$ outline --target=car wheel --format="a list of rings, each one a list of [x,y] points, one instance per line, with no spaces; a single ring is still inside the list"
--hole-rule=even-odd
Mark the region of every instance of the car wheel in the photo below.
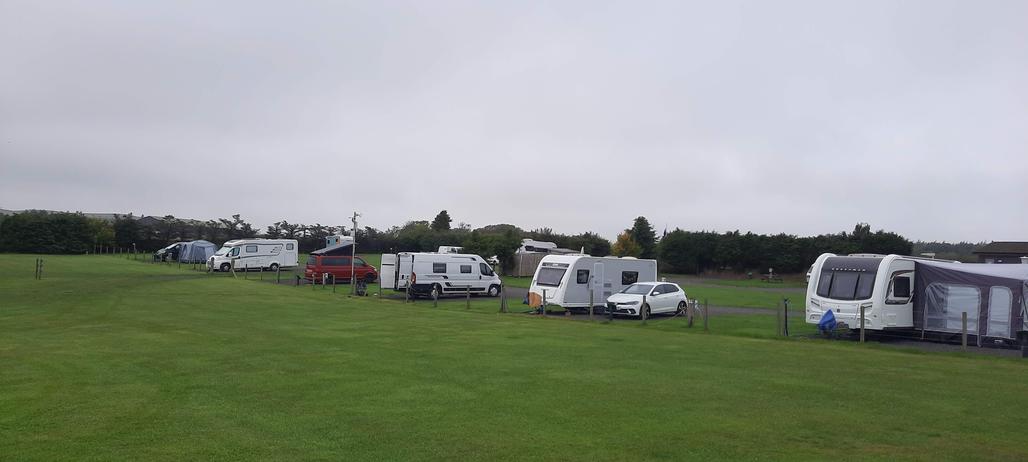
[[[687,307],[687,302],[683,301],[681,301],[678,305],[677,311],[676,312],[677,314],[681,314],[685,312]]]
[[[437,284],[433,284],[430,295],[432,299],[437,299],[441,294],[441,287]]]
[[[491,285],[488,290],[488,295],[491,297],[495,297],[499,295],[500,291],[500,287],[496,285]]]
[[[220,265],[220,271],[223,272],[227,272],[231,270],[231,265],[228,263],[224,263]]]
[[[269,267],[269,271],[273,272],[277,272],[279,268],[279,264],[275,263],[272,263]]]
[[[375,273],[370,273],[366,274],[365,279],[367,283],[374,283],[377,277]]]
[[[650,309],[650,305],[646,304],[641,307],[640,312],[640,318],[643,318],[645,314],[645,318],[649,319],[651,314]]]

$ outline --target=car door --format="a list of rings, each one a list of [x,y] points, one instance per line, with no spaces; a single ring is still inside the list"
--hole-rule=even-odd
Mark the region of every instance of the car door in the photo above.
[[[684,294],[680,287],[673,284],[666,284],[667,304],[669,312],[675,312],[678,308],[678,304],[684,300]]]
[[[646,303],[649,307],[651,313],[659,313],[664,311],[664,308],[662,304],[664,301],[662,286],[661,284],[656,284],[647,296],[646,299]]]

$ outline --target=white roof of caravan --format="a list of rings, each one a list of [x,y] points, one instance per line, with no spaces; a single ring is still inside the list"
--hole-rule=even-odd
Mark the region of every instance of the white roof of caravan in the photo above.
[[[544,257],[541,261],[545,262],[564,263],[571,264],[581,259],[585,258],[599,260],[631,261],[651,261],[655,262],[655,260],[643,259],[639,259],[632,257],[622,257],[624,258],[610,256],[602,257],[598,257],[587,255],[577,254],[579,255],[559,255],[551,254]]]

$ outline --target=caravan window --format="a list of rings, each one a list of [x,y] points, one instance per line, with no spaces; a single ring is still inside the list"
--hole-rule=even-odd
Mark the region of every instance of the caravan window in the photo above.
[[[629,285],[638,282],[638,277],[639,273],[636,271],[623,271],[621,277],[622,285]]]
[[[440,273],[445,274],[446,272],[446,263],[433,263],[433,273],[437,273],[438,274]]]
[[[257,253],[258,251],[258,246],[256,245],[247,245],[245,248],[245,252],[248,253]]]
[[[464,264],[460,265],[460,273],[465,274],[471,274],[472,272],[472,265],[468,264],[469,265],[462,265]]]
[[[905,304],[909,302],[911,297],[911,277],[907,275],[900,276],[898,272],[897,275],[894,275],[889,285],[888,295],[886,299],[886,304]]]
[[[1010,317],[1012,305],[1012,293],[1009,288],[1002,286],[994,286],[990,288],[989,297],[988,320],[988,335],[994,337],[1011,338],[1010,327]]]
[[[818,283],[817,295],[836,300],[863,300],[871,298],[876,275],[872,272],[840,270],[826,270],[821,273]]]
[[[286,246],[286,250],[293,250],[294,248],[294,244],[292,243],[287,243]]]
[[[585,269],[581,269],[577,270],[577,274],[576,278],[578,284],[589,284],[589,270]]]
[[[541,267],[539,270],[536,282],[538,285],[547,286],[559,286],[567,268],[551,267]]]

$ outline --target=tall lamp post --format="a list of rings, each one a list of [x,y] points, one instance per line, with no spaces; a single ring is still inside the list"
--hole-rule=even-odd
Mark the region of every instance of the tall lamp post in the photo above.
[[[351,220],[353,225],[352,230],[353,238],[353,242],[351,246],[351,295],[355,295],[355,286],[356,282],[355,267],[355,256],[356,240],[357,222],[357,218],[361,216],[358,212],[354,211]]]

